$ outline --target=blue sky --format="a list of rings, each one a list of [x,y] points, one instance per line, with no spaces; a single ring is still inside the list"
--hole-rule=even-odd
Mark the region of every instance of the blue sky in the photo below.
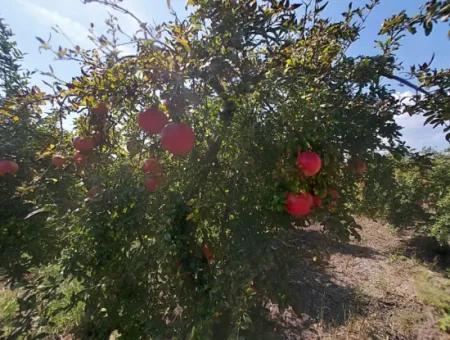
[[[52,64],[56,74],[62,78],[69,79],[78,73],[77,65],[65,62],[57,61],[47,52],[38,53],[39,44],[34,36],[39,36],[45,39],[49,36],[52,26],[59,26],[74,43],[87,48],[93,46],[88,37],[88,28],[91,22],[95,23],[96,31],[103,34],[105,27],[104,21],[110,10],[98,4],[84,4],[79,0],[1,0],[0,17],[3,17],[13,30],[19,47],[26,54],[23,65],[29,69],[48,70],[48,65]],[[425,38],[422,32],[414,36],[409,36],[404,39],[402,47],[399,53],[399,59],[406,65],[417,64],[429,60],[434,52],[435,56],[433,65],[440,68],[450,67],[450,41],[447,37],[448,24],[442,23],[436,27],[431,37]],[[380,6],[376,8],[367,21],[361,39],[350,48],[349,53],[353,55],[377,53],[374,42],[377,33],[384,19],[404,9],[413,15],[425,0],[382,0]],[[426,145],[438,149],[448,148],[449,144],[445,141],[442,131],[423,126],[423,117],[400,116],[397,120],[404,128],[403,132],[404,138],[410,146],[420,149]],[[143,20],[150,23],[157,23],[172,19],[165,0],[123,0],[122,5],[130,10]],[[345,0],[331,0],[325,14],[332,18],[336,17],[346,9],[349,1]],[[120,20],[122,28],[128,32],[134,32],[137,28],[136,22],[128,16],[114,13]],[[181,17],[185,12],[185,6],[186,0],[171,0],[172,7]],[[412,93],[411,89],[392,84],[392,89],[397,91],[399,96],[406,96]],[[68,47],[68,42],[64,38],[53,33],[52,40],[55,45],[61,44]],[[37,74],[32,80],[40,86],[41,82],[42,77]],[[354,5],[365,3],[365,0],[353,0]],[[132,53],[132,50],[124,48],[124,54]]]

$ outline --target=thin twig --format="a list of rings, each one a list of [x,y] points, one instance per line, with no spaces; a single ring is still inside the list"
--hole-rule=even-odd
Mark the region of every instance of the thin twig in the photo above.
[[[111,2],[107,0],[81,0],[84,4],[97,2],[104,5],[109,6],[117,11],[130,16],[137,22],[141,28],[145,30],[145,32],[151,35],[151,31],[148,28],[146,23],[140,19],[133,13],[125,8],[115,3]]]

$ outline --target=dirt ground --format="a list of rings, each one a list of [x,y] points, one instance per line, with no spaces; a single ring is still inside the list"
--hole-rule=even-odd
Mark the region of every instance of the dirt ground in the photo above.
[[[320,231],[319,227],[308,228],[296,241],[308,255],[292,272],[291,279],[292,295],[288,301],[297,301],[291,308],[280,310],[276,304],[268,305],[272,317],[275,322],[273,328],[260,337],[268,339],[450,339],[450,334],[440,331],[438,322],[444,316],[439,307],[450,301],[450,281],[447,276],[449,265],[448,255],[437,255],[426,240],[414,239],[406,232],[400,235],[396,234],[385,225],[365,218],[359,218],[358,221],[362,226],[360,242],[340,243],[329,240]],[[327,249],[327,255],[323,255],[323,249]],[[297,316],[294,311],[303,311]]]

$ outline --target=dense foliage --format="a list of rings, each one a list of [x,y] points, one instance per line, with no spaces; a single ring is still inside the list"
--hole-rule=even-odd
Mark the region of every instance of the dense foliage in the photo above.
[[[449,215],[450,207],[449,203],[450,187],[450,157],[448,153],[436,153],[414,154],[398,159],[387,156],[378,156],[377,161],[372,164],[367,175],[368,179],[362,189],[363,199],[360,207],[361,211],[372,216],[384,218],[396,228],[415,228],[417,232],[434,237],[443,245],[450,246],[450,222]]]
[[[376,162],[380,153],[401,154],[405,151],[395,116],[402,113],[402,103],[380,79],[393,76],[399,67],[394,57],[396,40],[387,40],[380,55],[351,57],[345,52],[358,38],[363,22],[378,0],[357,9],[350,6],[339,22],[322,17],[325,3],[299,4],[273,0],[189,0],[192,11],[188,17],[151,28],[143,22],[131,41],[138,47],[136,55],[119,55],[121,28],[113,17],[108,22],[110,35],[95,37],[98,48],[90,52],[77,46],[53,49],[49,43],[39,38],[43,48],[53,51],[58,58],[80,61],[81,75],[67,84],[49,72],[52,82],[49,94],[33,87],[11,95],[2,104],[1,157],[16,159],[20,166],[18,175],[1,177],[2,232],[12,237],[1,249],[9,249],[8,258],[34,257],[44,254],[56,269],[31,283],[15,333],[45,334],[51,317],[82,306],[79,331],[82,337],[107,338],[115,329],[126,338],[235,338],[249,330],[268,299],[284,302],[287,270],[298,255],[285,244],[295,230],[317,221],[329,235],[343,239],[357,236],[358,227],[352,216],[356,194],[368,163]],[[165,114],[172,123],[180,123],[190,147],[166,139],[167,130],[159,136],[161,122],[147,125],[138,113],[148,110]],[[61,284],[75,285],[66,307],[53,308],[50,302],[44,312],[31,309],[34,300],[54,301],[61,297]],[[287,192],[307,198],[309,206],[292,218],[284,206]],[[300,153],[310,151],[320,157],[320,166],[310,171]],[[74,131],[63,131],[62,120],[75,116]],[[99,1],[124,12],[118,1]],[[424,111],[420,105],[410,109],[413,115]],[[443,102],[448,96],[445,91],[435,95]],[[29,246],[13,254],[13,245]],[[145,170],[158,164],[157,174]],[[41,117],[43,103],[50,107]],[[191,127],[195,133],[195,145],[192,141]],[[145,164],[146,158],[158,161]]]
[[[42,119],[40,108],[36,105],[20,105],[12,98],[24,98],[29,95],[40,93],[36,87],[29,87],[27,83],[29,73],[20,71],[20,63],[22,56],[12,39],[12,33],[4,23],[0,21],[0,86],[0,160],[5,161],[12,161],[20,164],[18,172],[15,176],[8,174],[0,177],[0,214],[1,218],[0,231],[0,267],[5,270],[8,277],[19,279],[31,267],[46,261],[56,254],[53,250],[56,245],[52,236],[56,231],[41,218],[27,219],[28,215],[35,210],[35,198],[36,190],[47,197],[51,197],[54,191],[59,191],[57,184],[53,187],[47,185],[51,180],[46,177],[49,166],[40,156],[41,152],[54,147],[55,139],[52,133],[55,129],[53,119]],[[45,186],[49,191],[38,191]]]

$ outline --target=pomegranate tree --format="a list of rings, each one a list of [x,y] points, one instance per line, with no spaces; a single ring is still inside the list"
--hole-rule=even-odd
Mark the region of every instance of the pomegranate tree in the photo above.
[[[296,5],[286,1],[212,1],[194,0],[187,18],[153,28],[142,22],[133,42],[137,47],[135,55],[101,54],[116,43],[115,36],[99,51],[77,55],[68,48],[67,53],[74,58],[82,58],[83,70],[71,87],[58,83],[62,90],[53,96],[52,111],[68,115],[77,110],[74,125],[78,137],[73,140],[75,165],[50,174],[60,176],[52,182],[73,184],[56,195],[42,195],[34,199],[37,207],[56,207],[45,216],[52,223],[65,226],[62,256],[55,258],[63,280],[76,279],[82,286],[82,293],[74,294],[73,301],[83,306],[82,329],[87,331],[82,337],[108,338],[112,329],[125,338],[137,338],[143,334],[157,338],[238,338],[264,311],[255,312],[269,299],[286,296],[279,282],[289,282],[289,269],[302,255],[285,246],[295,232],[311,223],[321,224],[325,231],[344,240],[358,235],[351,208],[360,180],[347,166],[353,154],[367,161],[377,153],[402,151],[399,128],[394,119],[401,105],[380,77],[395,72],[397,66],[388,49],[375,56],[346,55],[347,47],[359,36],[360,18],[368,9],[350,10],[343,21],[322,20],[320,6],[304,8],[305,14],[297,18]],[[92,104],[108,102],[107,122],[97,125]],[[104,184],[104,192],[86,200],[86,189],[98,183]],[[68,138],[63,135],[52,142],[69,154]],[[93,152],[97,132],[101,133],[105,142]],[[112,19],[112,32],[121,32]]]

